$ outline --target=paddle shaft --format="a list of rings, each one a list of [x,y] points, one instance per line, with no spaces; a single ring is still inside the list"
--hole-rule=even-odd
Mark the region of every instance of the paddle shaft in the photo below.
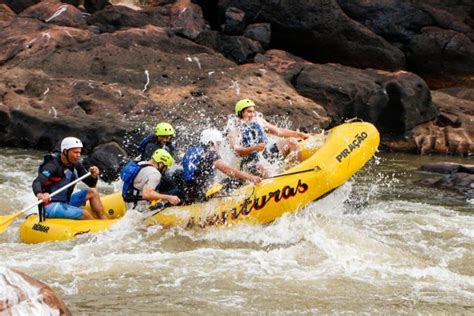
[[[317,167],[309,169],[302,170],[289,173],[285,173],[273,176],[271,176],[264,179],[269,179],[281,177],[292,175],[296,174],[309,172],[313,171],[317,171],[321,169],[320,168],[318,165]]]
[[[263,180],[276,178],[293,175],[303,173],[314,171],[318,171],[322,169],[318,166],[317,167],[309,169],[302,170],[289,173],[281,174],[273,176],[268,177]],[[212,185],[207,191],[205,195],[207,199],[215,194],[220,192],[223,187],[222,183],[217,182]],[[227,196],[222,196],[225,197],[229,197]]]
[[[87,173],[75,180],[71,182],[57,190],[50,194],[50,196],[51,198],[67,189],[81,181],[90,176],[92,174],[89,172]],[[33,204],[25,208],[20,211],[22,213],[44,202],[42,201],[44,200],[38,200]]]

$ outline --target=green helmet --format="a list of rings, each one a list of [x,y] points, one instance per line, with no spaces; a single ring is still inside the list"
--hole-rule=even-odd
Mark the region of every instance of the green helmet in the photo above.
[[[171,124],[165,122],[161,122],[157,124],[155,128],[155,135],[158,136],[171,136],[175,134],[175,132]]]
[[[236,115],[240,115],[238,114],[246,108],[249,107],[254,107],[255,105],[255,104],[252,100],[247,98],[248,99],[243,99],[239,101],[235,104],[235,109]]]
[[[172,157],[166,150],[162,149],[158,149],[153,153],[152,158],[153,160],[158,163],[161,162],[168,167],[171,167],[173,164],[173,159]]]

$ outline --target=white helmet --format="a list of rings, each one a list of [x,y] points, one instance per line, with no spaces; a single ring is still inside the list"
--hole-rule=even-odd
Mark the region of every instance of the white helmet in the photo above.
[[[61,152],[65,151],[63,150],[68,150],[72,148],[83,148],[83,145],[80,139],[73,137],[67,137],[63,139],[61,143]]]
[[[200,141],[202,144],[207,145],[209,142],[213,142],[215,145],[217,142],[221,142],[223,141],[223,137],[222,133],[219,130],[211,128],[210,129],[206,129],[201,132]]]

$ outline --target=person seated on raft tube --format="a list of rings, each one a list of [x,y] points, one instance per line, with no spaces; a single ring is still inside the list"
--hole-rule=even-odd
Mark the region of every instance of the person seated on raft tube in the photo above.
[[[254,174],[258,174],[264,177],[269,177],[269,163],[288,156],[292,152],[296,153],[296,160],[299,161],[299,144],[293,138],[306,139],[310,136],[305,133],[284,128],[280,128],[266,121],[261,114],[255,111],[255,103],[250,99],[242,99],[235,104],[236,120],[229,125],[227,135],[231,147],[238,156],[243,157],[241,168],[245,168]],[[267,133],[283,138],[274,143],[269,143],[266,132]]]
[[[216,129],[206,129],[201,132],[199,146],[189,148],[186,152],[183,158],[183,177],[185,185],[185,191],[187,198],[187,202],[201,201],[206,199],[205,195],[208,188],[214,181],[215,173],[215,169],[217,169],[230,177],[249,181],[255,183],[259,183],[262,179],[258,176],[253,175],[239,170],[230,166],[222,160],[218,153],[219,146],[223,140],[222,133]]]
[[[147,161],[151,159],[154,152],[158,149],[164,149],[174,158],[175,147],[171,141],[171,138],[175,135],[175,131],[172,125],[166,122],[161,122],[156,125],[154,133],[145,137],[139,144],[138,147],[139,147],[140,161]],[[178,189],[173,178],[168,172],[162,175],[159,187],[156,188],[157,191],[162,192],[170,191]]]
[[[46,156],[39,168],[37,178],[33,181],[32,188],[36,197],[44,201],[44,208],[46,217],[51,218],[90,219],[94,218],[92,214],[86,210],[79,208],[85,205],[88,200],[92,209],[100,219],[108,219],[105,215],[98,191],[95,188],[99,175],[99,169],[95,166],[90,167],[91,176],[82,180],[89,187],[73,194],[74,186],[73,186],[50,199],[50,193],[59,189],[83,175],[88,173],[80,161],[83,144],[78,138],[72,137],[65,137],[61,143],[60,154],[51,154]]]
[[[172,167],[174,161],[170,153],[163,149],[157,149],[148,161],[139,162],[139,165],[144,165],[136,175],[133,181],[133,186],[138,192],[139,199],[142,200],[152,201],[157,200],[168,201],[170,204],[175,205],[179,204],[181,200],[178,196],[183,195],[179,189],[175,189],[168,191],[157,191],[158,188],[167,169]]]

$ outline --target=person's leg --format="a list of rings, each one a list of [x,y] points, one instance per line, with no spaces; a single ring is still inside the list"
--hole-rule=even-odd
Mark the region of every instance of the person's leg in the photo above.
[[[51,203],[45,206],[46,218],[57,218],[78,219],[91,219],[93,218],[89,212],[78,207],[64,203],[54,202],[56,203]]]
[[[94,188],[87,188],[75,193],[71,196],[70,205],[78,207],[84,206],[86,203],[86,201],[89,201],[91,206],[92,211],[101,219],[107,219],[103,207],[98,191]],[[92,217],[88,211],[87,213]]]
[[[240,169],[245,172],[262,177],[268,177],[270,173],[270,165],[267,159],[266,159],[262,156],[255,156],[257,155],[250,157],[249,156],[242,159],[240,166]]]
[[[279,152],[284,158],[288,156],[290,153],[299,151],[299,146],[298,142],[292,139],[291,139],[285,138],[287,139],[280,139],[276,142],[276,146],[277,146]]]
[[[276,143],[276,147],[279,153],[282,157],[283,158],[285,158],[287,162],[292,163],[298,163],[302,161],[300,153],[300,146],[298,142],[292,139],[281,139]]]

